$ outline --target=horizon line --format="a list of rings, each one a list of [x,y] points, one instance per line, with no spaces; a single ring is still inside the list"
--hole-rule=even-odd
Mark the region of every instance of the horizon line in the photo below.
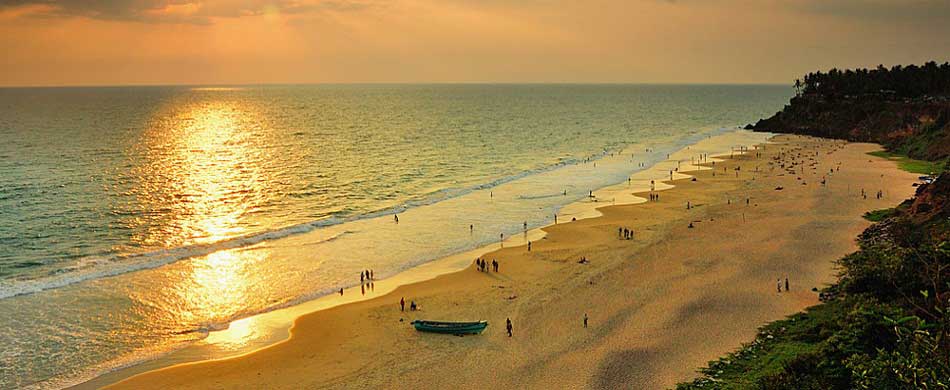
[[[324,85],[328,86],[361,85],[601,85],[605,86],[614,85],[695,86],[789,86],[793,84],[771,83],[719,82],[305,82],[295,83],[288,83],[151,83],[105,84],[46,84],[0,85],[0,89],[44,89],[67,88],[123,88],[146,87],[258,87],[281,86],[319,86]]]

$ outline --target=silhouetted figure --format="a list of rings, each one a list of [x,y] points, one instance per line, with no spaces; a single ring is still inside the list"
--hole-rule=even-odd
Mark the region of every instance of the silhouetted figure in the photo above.
[[[410,311],[415,311],[417,310],[417,306],[415,302],[413,301],[411,301],[410,306]]]
[[[789,291],[789,281],[787,276],[785,279],[785,290],[786,292]]]
[[[509,337],[512,337],[512,333],[513,327],[510,318],[507,318],[506,321],[506,327],[507,333]]]
[[[583,327],[586,328],[588,327],[588,317],[587,313],[585,313],[583,319]]]

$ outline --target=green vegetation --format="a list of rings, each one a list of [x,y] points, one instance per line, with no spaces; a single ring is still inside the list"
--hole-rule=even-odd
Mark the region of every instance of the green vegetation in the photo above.
[[[807,74],[804,78],[795,81],[796,90],[803,94],[811,94],[832,97],[862,95],[868,94],[879,95],[891,95],[895,97],[908,98],[931,95],[943,95],[950,94],[950,63],[938,64],[931,60],[921,66],[913,65],[906,66],[898,65],[888,68],[881,65],[874,69],[853,69],[841,70],[834,68],[825,73],[819,71]]]
[[[820,292],[823,303],[803,312],[762,327],[757,337],[737,351],[710,363],[697,380],[677,385],[680,390],[697,389],[950,389],[950,220],[950,182],[950,176],[945,175],[923,189],[928,206],[904,204],[895,209],[881,210],[870,213],[881,220],[859,235],[859,250],[839,260],[840,272],[838,283]]]
[[[864,218],[872,222],[879,222],[892,215],[896,212],[894,208],[890,208],[888,209],[883,209],[875,210],[867,212],[863,215]]]
[[[926,175],[939,173],[943,171],[946,163],[943,161],[934,162],[914,159],[901,154],[884,151],[878,151],[867,153],[870,155],[896,161],[900,169],[913,173]]]

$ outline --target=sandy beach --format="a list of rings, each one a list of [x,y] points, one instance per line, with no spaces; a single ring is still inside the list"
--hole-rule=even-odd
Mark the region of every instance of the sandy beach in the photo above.
[[[667,388],[694,376],[695,368],[753,338],[758,327],[819,302],[813,289],[834,281],[834,260],[855,249],[854,237],[870,224],[860,216],[868,210],[892,207],[913,194],[916,175],[899,170],[894,162],[866,155],[880,146],[793,136],[776,136],[770,144],[702,170],[679,176],[674,188],[660,192],[659,202],[599,207],[602,216],[545,227],[546,236],[534,242],[529,253],[524,245],[507,246],[483,257],[500,261],[500,272],[480,272],[473,268],[398,288],[387,295],[311,313],[297,319],[288,340],[249,354],[229,359],[186,364],[137,375],[110,386],[123,389],[168,388],[222,389],[227,388]],[[488,320],[490,325],[482,335],[461,337],[418,333],[408,323],[415,319],[454,320]],[[398,303],[402,296],[419,304],[419,312],[400,312]],[[623,240],[618,236],[620,226],[635,229],[634,240]],[[776,281],[789,278],[789,292],[776,292]],[[513,338],[504,333],[506,317],[514,323]],[[582,327],[585,312],[589,318],[589,328]]]

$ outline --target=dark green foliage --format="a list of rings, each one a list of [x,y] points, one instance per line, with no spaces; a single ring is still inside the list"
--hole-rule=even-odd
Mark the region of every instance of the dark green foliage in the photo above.
[[[817,94],[830,97],[850,95],[875,94],[885,94],[897,97],[918,97],[928,95],[950,95],[950,62],[939,65],[931,60],[922,66],[913,65],[905,66],[897,65],[889,69],[881,65],[874,69],[839,70],[834,68],[826,73],[820,72],[810,73],[805,76],[803,80],[795,80],[801,87],[802,94]]]

